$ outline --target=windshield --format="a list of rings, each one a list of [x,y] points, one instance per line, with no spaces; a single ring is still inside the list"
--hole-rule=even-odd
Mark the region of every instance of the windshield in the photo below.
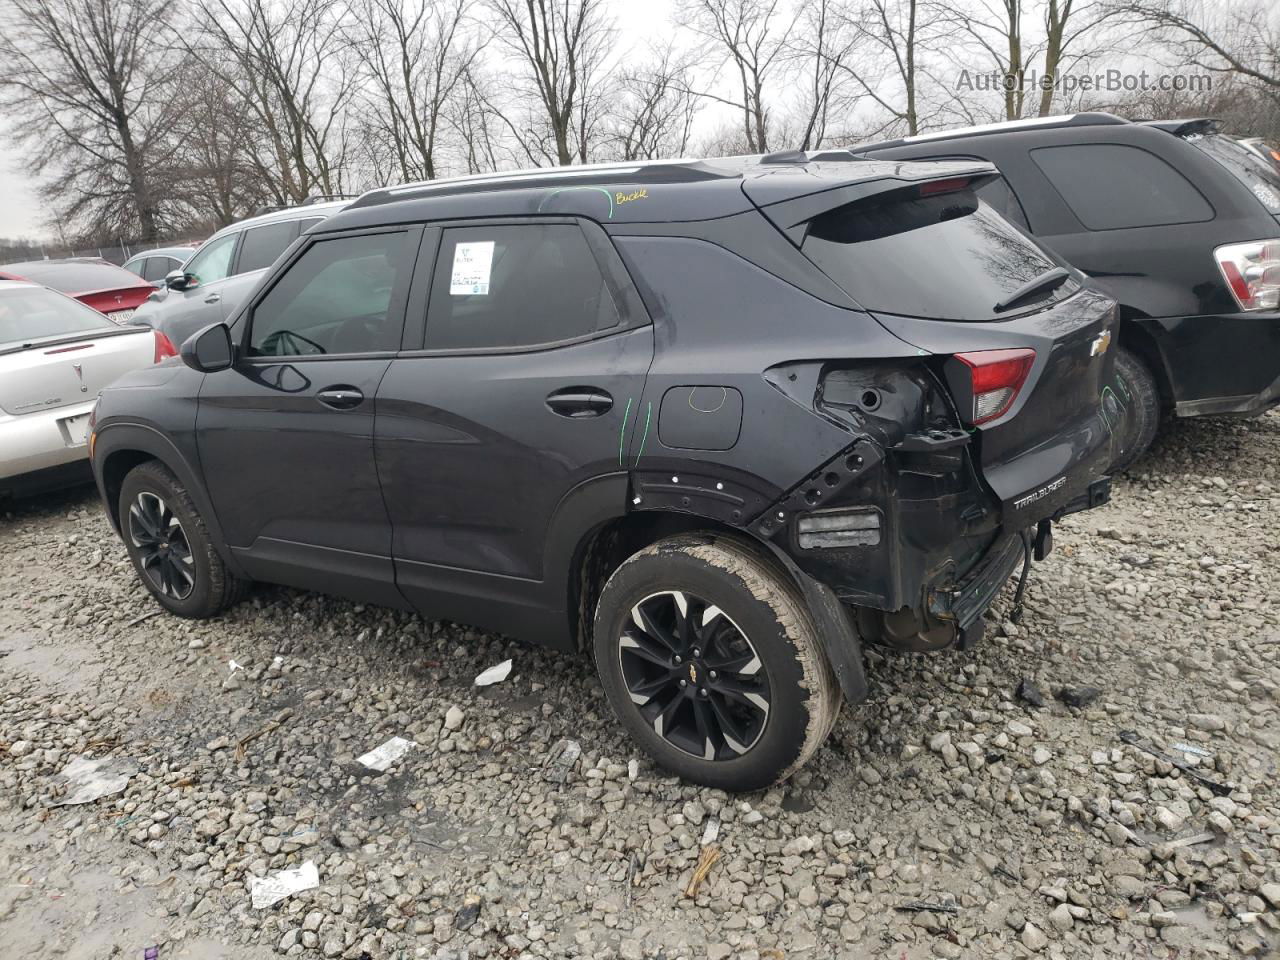
[[[1072,294],[1078,287],[1074,281],[1051,285],[1020,299],[1014,313],[997,311],[995,306],[1060,264],[979,198],[970,186],[938,192],[935,183],[888,192],[829,211],[811,221],[801,251],[866,309],[924,318],[978,321],[1002,319]]]
[[[100,313],[69,298],[38,287],[13,287],[0,290],[0,349],[49,338],[104,329],[116,329],[116,325]]]
[[[1200,136],[1190,136],[1186,138],[1188,142],[1217,161],[1241,182],[1247,186],[1271,214],[1280,214],[1280,175],[1260,156],[1228,137],[1216,134]]]

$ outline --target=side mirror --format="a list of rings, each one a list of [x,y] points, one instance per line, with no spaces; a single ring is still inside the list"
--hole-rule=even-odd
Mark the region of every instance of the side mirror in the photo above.
[[[183,272],[180,268],[169,272],[164,279],[164,285],[169,288],[181,291],[198,286],[198,282],[194,276]]]
[[[229,327],[223,323],[217,323],[204,328],[185,340],[180,349],[181,360],[189,367],[203,373],[217,372],[231,367],[235,359],[235,351]]]

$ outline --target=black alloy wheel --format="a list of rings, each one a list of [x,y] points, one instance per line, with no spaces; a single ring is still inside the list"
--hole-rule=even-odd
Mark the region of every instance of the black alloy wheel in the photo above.
[[[191,595],[195,585],[194,559],[189,541],[179,519],[159,495],[148,490],[138,493],[128,512],[128,530],[132,543],[137,549],[142,572],[156,592],[180,602]]]
[[[769,720],[770,687],[760,658],[747,636],[719,607],[688,591],[667,590],[649,596],[636,603],[618,641],[619,664],[630,698],[655,733],[683,752],[710,762],[744,755],[759,740]]]

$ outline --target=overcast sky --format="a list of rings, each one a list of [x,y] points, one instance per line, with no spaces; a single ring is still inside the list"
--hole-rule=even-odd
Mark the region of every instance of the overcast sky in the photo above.
[[[7,130],[0,126],[0,237],[33,237],[42,236],[50,232],[46,224],[35,195],[35,181],[23,171],[20,163],[21,157],[15,150]]]

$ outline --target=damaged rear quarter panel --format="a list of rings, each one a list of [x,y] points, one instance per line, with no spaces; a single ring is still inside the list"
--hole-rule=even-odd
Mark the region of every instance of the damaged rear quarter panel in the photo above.
[[[673,510],[709,516],[734,526],[746,527],[786,496],[805,496],[805,482],[840,471],[839,496],[826,506],[865,504],[883,518],[882,536],[848,549],[801,550],[792,524],[749,527],[787,552],[798,565],[847,601],[889,608],[922,603],[925,580],[970,561],[993,536],[990,528],[968,530],[961,513],[982,497],[961,452],[943,455],[894,450],[885,464],[885,449],[901,444],[920,419],[925,391],[934,390],[921,350],[890,334],[867,313],[833,306],[785,282],[723,247],[699,239],[618,235],[614,241],[643,291],[648,290],[655,331],[655,354],[629,444],[628,466],[632,476],[633,508]],[[742,395],[742,425],[736,444],[725,450],[676,448],[664,446],[658,417],[667,391],[688,386],[728,387]],[[865,416],[854,408],[865,388],[879,389],[885,405],[879,416]],[[820,376],[832,367],[846,370],[829,382],[826,409],[818,410]],[[990,520],[976,506],[973,520]]]

